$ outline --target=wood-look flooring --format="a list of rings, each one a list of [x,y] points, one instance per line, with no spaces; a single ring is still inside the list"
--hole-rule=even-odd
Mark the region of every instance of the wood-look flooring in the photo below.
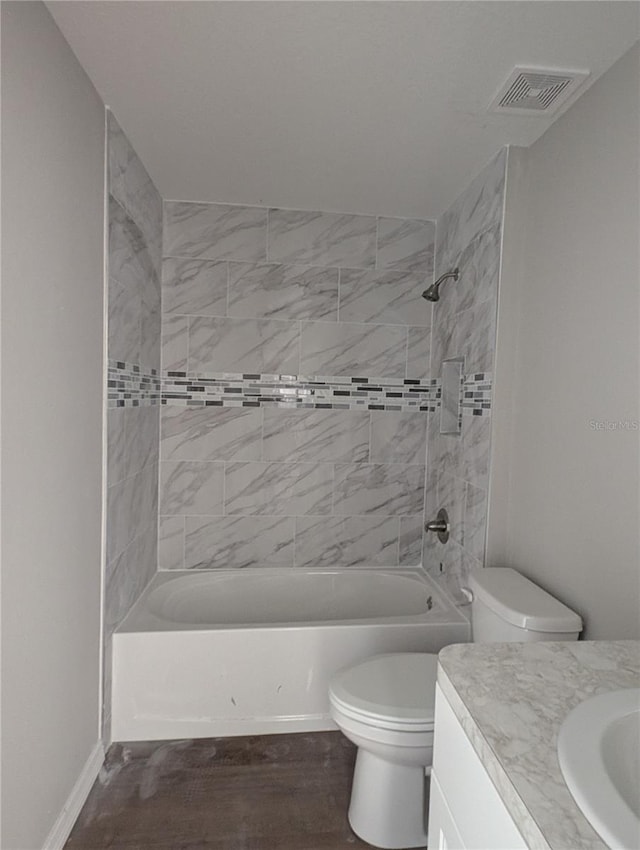
[[[65,845],[65,850],[140,850],[148,848],[155,850],[355,850],[370,847],[354,835],[346,820],[356,748],[339,732],[312,733],[121,744],[111,746],[104,766]]]

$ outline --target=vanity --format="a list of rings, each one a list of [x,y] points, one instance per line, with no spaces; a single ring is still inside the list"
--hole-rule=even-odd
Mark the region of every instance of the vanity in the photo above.
[[[558,735],[570,711],[596,694],[640,687],[640,641],[582,642],[467,644],[449,646],[440,651],[436,686],[435,739],[428,826],[430,850],[603,850],[608,847],[578,806],[565,781],[558,758]]]

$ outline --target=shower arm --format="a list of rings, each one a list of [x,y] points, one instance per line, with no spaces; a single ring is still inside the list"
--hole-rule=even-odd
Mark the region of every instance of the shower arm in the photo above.
[[[456,283],[459,278],[459,269],[456,267],[455,269],[440,276],[436,282],[434,283],[434,287],[439,287],[446,279],[452,278]]]

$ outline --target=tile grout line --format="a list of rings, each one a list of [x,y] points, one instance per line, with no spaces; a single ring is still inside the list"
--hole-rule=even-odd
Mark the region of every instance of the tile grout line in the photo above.
[[[229,312],[230,302],[230,265],[229,261],[226,261],[226,288],[225,311],[225,318],[230,318]]]
[[[270,252],[269,248],[270,238],[270,218],[271,208],[267,207],[266,210],[266,221],[265,244],[265,260],[268,265],[269,262],[269,256]]]
[[[182,521],[183,519],[182,526],[182,568],[186,570],[186,522],[187,516],[183,514]]]

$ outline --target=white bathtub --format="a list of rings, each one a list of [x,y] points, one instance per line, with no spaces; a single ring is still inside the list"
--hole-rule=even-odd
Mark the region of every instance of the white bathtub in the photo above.
[[[329,678],[338,670],[374,653],[400,651],[437,651],[445,645],[469,640],[469,624],[421,570],[376,569],[312,570],[258,568],[229,571],[177,571],[157,574],[113,636],[112,737],[117,741],[204,737],[336,729],[329,716],[327,689]]]

